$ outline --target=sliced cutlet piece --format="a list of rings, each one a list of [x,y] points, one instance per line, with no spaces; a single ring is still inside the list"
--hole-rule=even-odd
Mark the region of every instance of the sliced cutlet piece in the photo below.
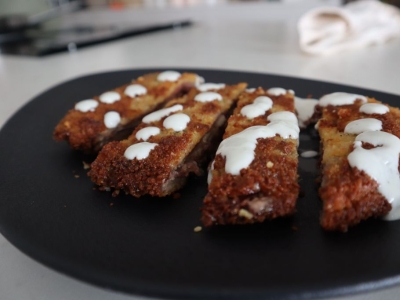
[[[215,159],[211,165],[208,178],[209,185],[202,209],[202,222],[205,226],[231,224],[243,224],[261,222],[265,220],[293,214],[299,190],[297,170],[298,162],[298,156],[297,152],[299,129],[295,114],[293,94],[289,92],[275,96],[266,92],[261,87],[256,90],[243,93],[239,99],[238,105],[233,114],[229,119],[224,138],[217,151]]]
[[[386,216],[387,220],[398,218],[399,213],[398,209],[400,198],[399,156],[400,148],[400,111],[371,98],[355,94],[341,93],[333,93],[320,98],[319,108],[322,112],[322,117],[318,123],[318,130],[320,135],[322,155],[321,165],[322,179],[319,193],[323,203],[323,208],[321,218],[321,225],[325,230],[347,231],[349,226],[353,226],[368,218]]]
[[[140,77],[128,84],[89,99],[78,102],[73,109],[69,110],[63,119],[59,122],[54,131],[53,136],[56,141],[66,140],[72,148],[87,153],[96,153],[107,143],[113,140],[120,140],[128,137],[136,126],[140,123],[142,117],[151,112],[163,106],[167,101],[180,95],[185,92],[196,84],[200,77],[192,73],[185,73],[181,74],[174,71],[166,71],[166,72],[146,74]]]
[[[201,92],[194,88],[185,96],[171,101],[161,110],[152,113],[143,118],[142,122],[128,139],[118,142],[112,142],[103,147],[96,159],[92,164],[89,174],[93,182],[104,189],[115,189],[117,193],[121,190],[136,197],[148,194],[161,197],[173,193],[184,185],[190,173],[201,174],[202,169],[213,155],[222,136],[227,116],[248,84],[241,83],[233,86],[228,86],[213,92]]]

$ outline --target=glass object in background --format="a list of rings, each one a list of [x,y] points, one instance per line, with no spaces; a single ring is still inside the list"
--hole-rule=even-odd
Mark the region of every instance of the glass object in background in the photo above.
[[[117,14],[110,15],[110,22],[96,25],[96,20],[91,13],[89,1],[77,0],[64,0],[54,1],[47,1],[51,9],[32,15],[17,15],[5,16],[0,21],[0,47],[1,53],[22,55],[39,56],[65,51],[75,52],[79,48],[127,37],[131,36],[155,31],[187,26],[191,24],[190,20],[173,20],[166,23],[162,23],[157,20],[148,20],[140,22],[133,20],[126,22],[121,21]],[[58,22],[56,18],[62,15],[64,21],[76,17],[70,15],[74,10],[87,9],[80,14],[84,14],[83,23],[75,22],[65,22],[70,24],[65,27],[62,22]],[[108,1],[106,7],[116,9],[116,1]],[[120,5],[119,10],[125,7]]]

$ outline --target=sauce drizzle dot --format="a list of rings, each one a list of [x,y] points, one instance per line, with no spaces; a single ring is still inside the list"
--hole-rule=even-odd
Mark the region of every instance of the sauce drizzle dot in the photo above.
[[[120,94],[116,92],[112,91],[108,92],[106,92],[100,95],[99,98],[100,102],[108,104],[111,104],[115,102],[120,100],[121,98]]]
[[[134,84],[127,86],[124,92],[124,94],[128,95],[129,97],[134,98],[134,97],[147,94],[147,89],[143,85],[137,84]]]
[[[75,110],[81,111],[82,112],[95,111],[99,103],[95,100],[91,99],[86,99],[88,100],[83,100],[75,104]]]
[[[202,92],[206,92],[210,90],[216,90],[223,89],[226,85],[223,83],[204,83],[197,86],[197,89]]]
[[[168,129],[171,129],[177,132],[186,129],[187,125],[190,121],[190,117],[188,115],[181,113],[176,113],[178,114],[174,114],[166,118],[163,122],[163,126]]]
[[[144,159],[148,157],[150,153],[158,144],[154,143],[145,142],[141,142],[130,146],[125,150],[124,155],[127,159],[132,160],[135,158],[139,160],[140,160]]]
[[[345,133],[354,134],[359,134],[366,131],[378,131],[382,130],[382,122],[379,120],[372,118],[363,118],[365,119],[360,119],[349,122],[346,126],[344,130]]]
[[[141,129],[138,131],[137,132],[135,136],[137,140],[141,140],[146,141],[152,136],[158,135],[160,133],[160,129],[158,127],[150,126],[151,127],[146,127]]]
[[[210,102],[216,100],[220,101],[223,99],[222,97],[219,93],[213,92],[204,92],[197,94],[194,99],[195,101],[202,102]]]
[[[106,127],[110,129],[115,128],[118,126],[121,120],[121,117],[119,113],[115,111],[109,111],[111,112],[107,112],[104,116],[104,123]]]
[[[157,80],[163,82],[167,81],[171,82],[175,82],[176,81],[181,77],[181,73],[180,73],[176,71],[163,71],[165,72],[161,72],[157,77]]]
[[[277,87],[273,87],[275,88],[271,88],[267,90],[267,93],[274,96],[285,95],[287,92],[287,90],[283,88]]]
[[[146,116],[142,119],[143,122],[148,124],[149,123],[158,121],[172,113],[175,112],[182,110],[183,110],[183,106],[179,104],[177,104],[170,107],[161,109],[157,111],[151,113]]]
[[[245,105],[241,110],[240,113],[244,116],[250,119],[263,115],[273,106],[273,101],[268,97],[264,96],[260,96],[256,98],[255,99],[252,104]]]
[[[374,103],[367,103],[361,106],[359,111],[366,114],[386,114],[388,111],[389,113],[389,108],[386,106],[382,104]]]

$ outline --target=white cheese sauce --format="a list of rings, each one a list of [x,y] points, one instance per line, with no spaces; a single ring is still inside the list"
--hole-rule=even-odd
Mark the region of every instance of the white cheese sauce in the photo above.
[[[310,120],[314,113],[315,107],[318,103],[318,99],[305,99],[297,97],[294,98],[295,105],[295,109],[297,113],[298,120],[300,128],[305,128],[308,121]]]
[[[374,103],[367,103],[361,106],[359,111],[366,114],[386,114],[388,111],[389,113],[389,108],[386,106],[382,104]]]
[[[366,131],[357,136],[354,143],[354,150],[349,154],[348,159],[350,166],[365,172],[379,184],[378,190],[388,201],[392,205],[392,209],[385,218],[387,220],[395,220],[400,218],[400,175],[398,170],[400,147],[400,139],[393,135],[392,134],[380,131]],[[361,146],[363,142],[368,143],[376,147],[371,149],[365,149]]]
[[[345,129],[346,133],[358,134],[354,143],[354,149],[348,156],[348,161],[350,166],[363,171],[378,183],[378,190],[392,206],[391,211],[383,218],[387,220],[395,220],[400,219],[400,175],[398,170],[400,149],[400,139],[392,134],[382,131],[382,121],[372,118],[366,118],[353,121],[348,124]],[[389,112],[389,108],[383,104],[375,103],[366,103],[360,107],[359,112],[367,114],[385,114]],[[376,148],[368,149],[362,148],[364,142],[372,145]]]
[[[177,132],[186,129],[187,125],[190,121],[190,117],[188,115],[181,113],[176,113],[178,114],[174,114],[166,118],[163,122],[163,126],[168,129],[171,129]]]
[[[245,105],[241,110],[240,113],[244,116],[250,119],[263,115],[270,109],[271,109],[273,105],[273,101],[268,97],[264,96],[260,96],[256,98],[255,99],[252,104]]]
[[[223,89],[226,85],[223,83],[204,83],[197,86],[197,89],[202,92],[206,92],[210,90],[216,90]]]
[[[141,129],[138,131],[137,132],[135,136],[137,140],[141,140],[146,141],[152,136],[158,135],[160,133],[160,129],[158,127],[150,126],[151,127],[146,127]]]
[[[312,158],[317,156],[320,154],[316,151],[312,150],[308,150],[303,152],[299,155],[302,157],[305,158]]]
[[[337,106],[348,105],[354,104],[356,100],[360,100],[365,103],[366,101],[367,103],[367,98],[364,96],[356,94],[353,94],[341,92],[334,92],[336,93],[327,94],[320,98],[319,104],[321,107],[325,107],[329,105]]]
[[[279,135],[283,138],[288,139],[286,138],[298,139],[299,133],[296,116],[290,112],[278,112],[270,115],[268,118],[271,122],[265,126],[256,126],[250,127],[237,134],[234,135],[222,141],[217,151],[217,155],[219,154],[226,158],[225,171],[228,173],[235,175],[239,175],[241,170],[248,167],[254,159],[255,155],[255,150],[258,138],[270,138]]]
[[[175,112],[182,110],[183,110],[183,106],[179,104],[177,104],[170,107],[161,109],[152,113],[149,114],[142,119],[143,122],[148,124],[149,123],[158,121],[172,113]]]
[[[345,128],[344,131],[345,133],[354,134],[359,134],[366,131],[378,131],[382,130],[382,122],[379,120],[372,118],[366,118],[362,119],[359,119],[348,123]]]
[[[83,100],[75,104],[75,110],[77,110],[83,112],[95,111],[99,103],[95,100],[91,99],[86,99],[88,100]]]
[[[248,93],[252,93],[257,89],[255,88],[247,88],[245,91]]]
[[[114,111],[109,111],[111,112],[107,112],[104,116],[104,123],[106,127],[110,129],[115,128],[120,124],[121,118],[120,114],[118,112]]]
[[[130,146],[125,150],[124,155],[127,159],[132,160],[136,158],[136,159],[140,160],[144,159],[148,157],[150,153],[158,144],[154,143],[145,142],[141,142]]]
[[[174,82],[178,80],[181,76],[181,73],[174,71],[165,71],[163,72],[162,72],[157,76],[157,80],[163,82],[169,81],[170,82]]]
[[[137,84],[133,84],[128,86],[127,86],[124,92],[124,94],[132,98],[134,98],[134,97],[147,94],[147,89],[143,85]]]
[[[267,120],[272,121],[284,121],[294,128],[296,128],[297,132],[299,132],[298,123],[297,117],[296,117],[294,113],[287,111],[279,111],[281,112],[277,112],[270,114],[267,118]]]
[[[213,92],[201,92],[195,96],[194,100],[200,102],[210,102],[216,100],[220,101],[223,99],[221,95],[219,93]]]
[[[267,90],[267,93],[274,96],[286,95],[287,91],[286,89],[278,87],[273,87],[275,88],[271,88]]]
[[[120,100],[121,98],[120,94],[114,91],[109,91],[111,92],[106,92],[100,95],[99,98],[100,102],[108,104],[111,104],[115,102]]]

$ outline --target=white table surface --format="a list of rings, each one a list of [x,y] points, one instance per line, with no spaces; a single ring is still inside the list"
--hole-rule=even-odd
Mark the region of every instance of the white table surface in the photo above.
[[[188,17],[197,22],[194,26],[180,30],[158,32],[82,49],[75,53],[65,53],[39,58],[20,57],[0,55],[0,127],[21,106],[36,95],[53,86],[67,80],[87,74],[106,71],[146,67],[190,67],[213,68],[264,72],[322,80],[374,89],[400,95],[400,39],[393,40],[384,45],[362,49],[327,57],[312,57],[301,53],[297,43],[296,20],[309,9],[317,5],[335,5],[336,1],[297,3],[296,0],[282,3],[256,3],[194,7],[190,8],[142,9],[116,12],[94,11],[90,13],[79,13],[62,21],[65,26],[72,23],[82,23],[95,20],[99,25],[113,20],[138,21],[153,18],[159,20],[176,20]],[[51,270],[24,255],[0,235],[0,300],[62,300],[66,299],[105,300],[141,299],[141,297],[122,294],[92,286]],[[342,299],[400,299],[400,286],[391,288],[361,295],[348,296]]]

